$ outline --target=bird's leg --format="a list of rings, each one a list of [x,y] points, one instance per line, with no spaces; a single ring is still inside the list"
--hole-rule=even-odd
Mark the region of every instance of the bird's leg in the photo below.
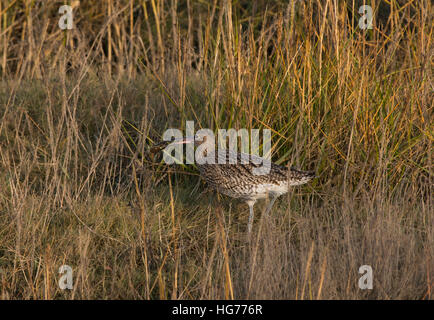
[[[279,196],[273,195],[272,194],[272,199],[271,199],[269,204],[266,210],[265,215],[266,216],[268,216],[275,201],[278,197]]]
[[[252,229],[253,220],[254,216],[254,210],[253,208],[255,201],[247,201],[247,203],[249,207],[250,215],[249,213],[248,228],[248,233],[250,233]]]

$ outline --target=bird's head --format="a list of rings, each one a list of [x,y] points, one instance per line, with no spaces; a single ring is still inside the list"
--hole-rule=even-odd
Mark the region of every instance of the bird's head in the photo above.
[[[186,144],[194,143],[195,146],[199,146],[206,143],[213,143],[213,134],[205,131],[199,130],[194,136],[190,136],[181,138],[174,138],[173,137],[171,141],[162,141],[158,143],[151,147],[150,152],[153,153],[158,153],[169,145]]]

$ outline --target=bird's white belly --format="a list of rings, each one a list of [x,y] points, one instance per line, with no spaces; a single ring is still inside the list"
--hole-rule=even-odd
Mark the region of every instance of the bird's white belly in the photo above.
[[[278,184],[258,184],[253,188],[254,190],[255,198],[259,199],[264,198],[265,198],[270,194],[274,194],[278,196],[282,195],[288,191],[288,183],[286,182],[282,182]]]

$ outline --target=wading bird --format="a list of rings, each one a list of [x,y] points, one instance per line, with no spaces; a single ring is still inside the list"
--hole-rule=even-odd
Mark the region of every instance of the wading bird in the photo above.
[[[169,144],[185,144],[194,143],[198,148],[195,158],[201,177],[212,187],[221,193],[231,197],[240,199],[245,201],[249,207],[250,211],[248,225],[248,232],[251,233],[254,215],[254,205],[258,199],[271,198],[265,214],[268,215],[276,199],[283,194],[287,193],[290,186],[295,186],[304,184],[314,178],[314,172],[308,171],[301,171],[294,168],[289,168],[272,163],[270,160],[257,156],[226,149],[219,150],[215,153],[215,142],[206,135],[200,135],[198,132],[195,137],[187,137],[157,144],[151,150],[152,153],[156,153]],[[216,161],[208,161],[213,158]]]

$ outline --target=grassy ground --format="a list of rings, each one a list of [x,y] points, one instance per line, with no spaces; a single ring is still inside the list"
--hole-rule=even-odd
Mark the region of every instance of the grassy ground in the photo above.
[[[125,1],[106,1],[102,6],[73,2],[75,29],[63,31],[57,27],[59,1],[0,1],[0,237],[0,298],[5,299],[226,299],[432,299],[434,287],[434,232],[432,160],[433,122],[432,95],[432,6],[430,1],[409,1],[372,2],[375,17],[372,31],[358,28],[358,1],[293,1],[288,7],[283,1],[261,2],[179,1]],[[272,129],[273,161],[315,171],[319,176],[306,186],[297,187],[277,201],[268,220],[260,215],[265,203],[258,204],[252,235],[247,237],[248,206],[209,191],[193,166],[169,166],[147,152],[167,128],[185,128],[185,120],[194,120],[197,128]],[[73,290],[61,290],[58,285],[61,265],[71,265],[73,272]],[[361,290],[358,285],[361,265],[373,267],[373,290]]]

